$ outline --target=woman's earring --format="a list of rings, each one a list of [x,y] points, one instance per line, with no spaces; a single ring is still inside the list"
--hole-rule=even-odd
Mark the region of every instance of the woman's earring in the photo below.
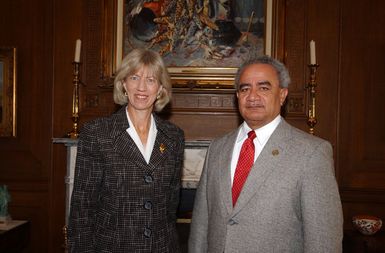
[[[126,96],[127,98],[128,95],[126,91],[124,92],[124,96]]]
[[[159,91],[158,92],[156,99],[159,100],[162,96],[162,94],[163,86],[161,86]]]

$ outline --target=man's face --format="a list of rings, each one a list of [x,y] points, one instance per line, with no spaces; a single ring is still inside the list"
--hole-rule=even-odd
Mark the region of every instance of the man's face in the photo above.
[[[288,92],[287,88],[279,88],[279,82],[278,75],[275,69],[271,66],[267,64],[253,64],[245,68],[241,74],[237,94],[239,109],[240,113],[249,126],[253,129],[259,128],[269,123],[280,113],[280,109],[286,97]]]

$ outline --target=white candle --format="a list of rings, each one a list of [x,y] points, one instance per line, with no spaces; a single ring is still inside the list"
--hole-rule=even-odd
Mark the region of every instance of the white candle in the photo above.
[[[316,63],[316,57],[315,42],[316,41],[312,40],[310,42],[310,63],[311,65],[315,65]]]
[[[75,53],[74,62],[80,62],[80,58],[81,46],[81,40],[79,39],[76,40],[76,44]]]

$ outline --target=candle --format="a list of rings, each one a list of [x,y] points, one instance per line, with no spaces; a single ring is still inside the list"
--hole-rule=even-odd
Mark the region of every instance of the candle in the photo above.
[[[310,63],[311,65],[315,65],[316,63],[316,57],[315,42],[316,41],[312,40],[310,42]]]
[[[79,39],[76,40],[76,44],[75,53],[74,62],[80,62],[80,58],[81,46],[81,40]]]

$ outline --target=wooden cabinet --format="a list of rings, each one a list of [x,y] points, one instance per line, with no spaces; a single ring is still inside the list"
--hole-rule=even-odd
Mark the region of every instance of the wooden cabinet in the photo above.
[[[28,221],[13,220],[6,226],[0,227],[0,253],[15,253],[24,252],[28,246],[30,235],[30,225]]]
[[[385,253],[385,231],[380,231],[373,235],[363,235],[357,231],[353,230],[346,230],[344,234],[343,245],[343,252],[346,253]]]

